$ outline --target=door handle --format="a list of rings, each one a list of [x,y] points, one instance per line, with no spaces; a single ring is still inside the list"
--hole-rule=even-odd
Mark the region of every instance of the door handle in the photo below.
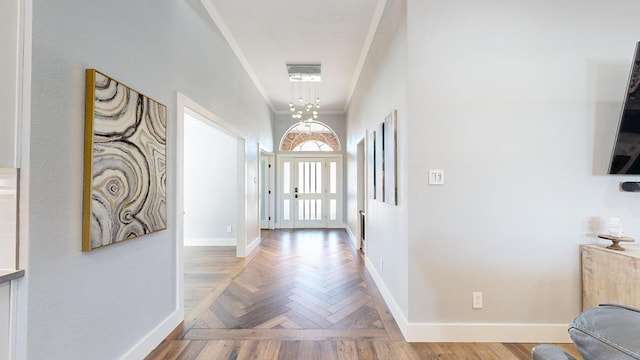
[[[295,198],[297,199],[298,198],[298,194],[295,194]]]

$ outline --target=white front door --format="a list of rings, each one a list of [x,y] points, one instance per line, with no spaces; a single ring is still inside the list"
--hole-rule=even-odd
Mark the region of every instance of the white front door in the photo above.
[[[296,172],[294,192],[295,203],[294,218],[294,228],[317,228],[326,226],[326,209],[324,179],[325,159],[321,158],[295,158],[294,165]]]
[[[279,185],[279,216],[278,227],[285,228],[318,228],[343,226],[342,215],[342,155],[332,156],[280,156],[278,161]]]

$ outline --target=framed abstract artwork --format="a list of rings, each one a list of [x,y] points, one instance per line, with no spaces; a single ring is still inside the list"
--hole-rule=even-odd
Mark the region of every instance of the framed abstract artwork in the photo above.
[[[94,69],[87,69],[86,74],[84,180],[83,189],[83,230],[82,251],[89,251],[165,229],[167,225],[166,184],[167,170],[166,166],[167,114],[166,106],[136,91],[116,80]]]

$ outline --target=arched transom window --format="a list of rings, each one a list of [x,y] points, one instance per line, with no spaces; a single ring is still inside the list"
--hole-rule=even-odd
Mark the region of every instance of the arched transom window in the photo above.
[[[280,151],[340,151],[340,142],[334,131],[328,125],[315,121],[304,121],[298,123],[290,128],[283,137],[280,144]]]

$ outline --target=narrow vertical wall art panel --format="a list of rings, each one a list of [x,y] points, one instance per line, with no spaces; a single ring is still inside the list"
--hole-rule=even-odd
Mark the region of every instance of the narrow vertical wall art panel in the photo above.
[[[385,135],[384,130],[384,124],[385,123],[381,122],[378,127],[376,134],[375,150],[376,174],[376,199],[385,202],[385,175],[386,167],[384,153],[384,139]]]
[[[375,158],[376,160],[375,151],[375,143],[376,131],[367,131],[367,141],[366,145],[367,147],[366,152],[367,160],[366,164],[367,168],[367,193],[369,199],[376,199],[376,167]]]
[[[167,225],[166,186],[166,170],[167,108],[162,104],[93,69],[88,69],[86,73],[87,79],[85,111],[85,140],[83,218],[83,252],[166,229]]]
[[[384,168],[385,172],[384,176],[385,186],[384,184],[385,194],[384,201],[389,204],[396,205],[398,204],[397,195],[397,133],[396,125],[397,111],[395,110],[384,119]]]

